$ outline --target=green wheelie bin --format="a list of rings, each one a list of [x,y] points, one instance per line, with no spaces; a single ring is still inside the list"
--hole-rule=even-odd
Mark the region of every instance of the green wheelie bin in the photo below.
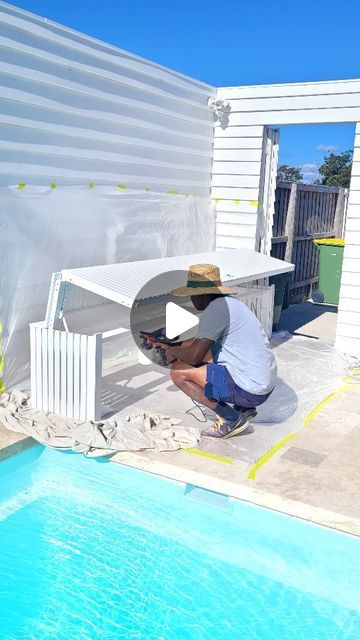
[[[312,298],[314,302],[325,303],[333,305],[338,305],[342,270],[344,247],[344,240],[337,238],[324,238],[320,239],[315,239],[314,242],[319,248],[319,289],[313,293]]]

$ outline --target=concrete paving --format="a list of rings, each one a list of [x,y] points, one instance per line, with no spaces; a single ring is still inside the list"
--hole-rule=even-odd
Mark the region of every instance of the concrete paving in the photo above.
[[[320,304],[316,304],[307,301],[302,303],[291,305],[287,309],[282,312],[278,328],[279,331],[286,330],[295,335],[301,335],[326,341],[333,344],[335,340],[337,313],[337,307],[329,305]]]
[[[149,451],[135,453],[123,452],[111,458],[114,462],[129,465],[185,483],[196,485],[360,536],[360,472],[358,468],[360,453],[360,384],[348,384],[339,392],[327,399],[326,403],[304,424],[304,410],[294,415],[291,432],[283,431],[275,425],[270,436],[263,425],[254,423],[246,433],[229,440],[204,440],[192,450],[160,453]],[[171,382],[167,370],[141,366],[124,360],[120,366],[106,372],[104,383],[104,400],[112,410],[124,415],[145,407],[151,410],[182,418],[186,424],[197,425],[200,433],[205,418],[198,409],[192,408],[192,402],[177,390]],[[335,315],[333,311],[318,309],[308,303],[297,305],[299,318],[291,307],[281,324],[296,334],[311,335],[310,343],[320,351],[324,346],[331,353],[330,345],[323,342],[324,336],[331,337],[331,328]],[[31,444],[31,440],[0,428],[0,457],[12,455]],[[304,363],[296,341],[290,341],[290,363],[303,374]],[[304,395],[299,402],[300,408],[307,405]],[[319,387],[321,382],[326,384],[326,375],[322,373]]]

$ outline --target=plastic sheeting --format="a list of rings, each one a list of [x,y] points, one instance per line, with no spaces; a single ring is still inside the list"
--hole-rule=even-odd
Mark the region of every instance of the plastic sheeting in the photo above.
[[[215,214],[207,198],[131,190],[118,187],[61,187],[55,188],[25,185],[0,189],[0,322],[3,328],[4,377],[7,388],[20,387],[29,376],[29,323],[44,319],[51,275],[61,269],[195,253],[214,249],[215,237]],[[80,302],[72,291],[72,308],[84,306],[83,294]],[[94,300],[89,299],[88,304],[94,304]]]
[[[252,427],[240,437],[227,440],[227,453],[236,458],[242,459],[249,463],[254,463],[289,433],[298,431],[304,425],[304,419],[328,396],[344,385],[344,377],[349,371],[349,361],[341,354],[335,351],[333,345],[320,340],[303,336],[294,336],[287,332],[273,333],[271,343],[278,365],[278,379],[276,387],[267,401],[257,409],[258,415],[252,422]]]

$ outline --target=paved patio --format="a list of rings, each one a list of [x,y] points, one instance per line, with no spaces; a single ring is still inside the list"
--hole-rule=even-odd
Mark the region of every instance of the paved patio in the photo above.
[[[345,531],[360,535],[360,472],[358,466],[360,451],[360,384],[340,383],[341,390],[334,394],[312,412],[308,413],[304,423],[302,415],[297,417],[296,429],[284,434],[276,424],[270,439],[263,425],[254,423],[245,434],[226,441],[203,440],[199,446],[189,451],[120,453],[113,457],[114,462],[132,466],[183,482],[196,485]],[[186,424],[197,425],[201,430],[203,417],[197,409],[189,415],[186,411],[193,406],[191,402],[172,385],[166,369],[155,369],[124,361],[121,366],[107,372],[104,385],[107,404],[126,414],[138,407],[143,407],[146,399],[146,408],[181,418]],[[324,332],[329,336],[335,313],[318,309],[305,303],[289,310],[286,316],[293,322],[292,331],[314,338],[319,346]],[[0,427],[0,457],[11,455],[31,444],[31,440],[6,431]],[[314,312],[318,314],[318,318],[313,317]]]
[[[281,318],[278,326],[278,330],[286,330],[296,335],[301,335],[323,340],[334,344],[335,338],[337,315],[337,307],[329,305],[316,304],[306,301],[301,303],[292,305],[282,312]]]

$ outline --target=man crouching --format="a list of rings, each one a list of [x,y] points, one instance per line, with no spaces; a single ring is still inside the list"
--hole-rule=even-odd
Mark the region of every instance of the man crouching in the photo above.
[[[166,349],[167,362],[172,363],[171,377],[175,385],[193,400],[213,410],[218,415],[215,423],[201,432],[204,437],[227,438],[243,432],[249,425],[248,420],[256,416],[256,407],[264,403],[274,389],[277,375],[276,363],[267,338],[256,316],[238,299],[231,296],[236,290],[222,285],[219,268],[214,265],[200,264],[191,266],[189,270],[187,286],[176,289],[171,293],[178,296],[190,296],[192,303],[197,310],[202,312],[195,339],[184,342],[179,346],[160,345]]]

